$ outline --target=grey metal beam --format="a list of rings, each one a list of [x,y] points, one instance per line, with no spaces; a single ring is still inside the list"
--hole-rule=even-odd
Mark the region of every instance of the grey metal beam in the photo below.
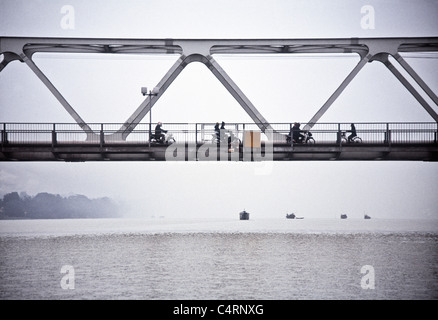
[[[304,130],[310,130],[313,126],[324,114],[330,107],[360,71],[369,61],[371,55],[367,55],[363,57],[355,67],[344,80],[341,84],[323,105],[317,112],[309,121],[303,129]]]
[[[45,75],[36,65],[33,61],[25,56],[23,56],[23,60],[36,75],[50,91],[61,104],[64,108],[82,129],[87,133],[87,137],[91,136],[93,131],[79,115],[63,96]]]
[[[122,134],[122,139],[125,140],[126,138],[134,129],[151,109],[153,106],[164,93],[171,84],[178,76],[186,66],[189,63],[186,56],[181,56],[173,65],[157,85],[159,89],[157,96],[148,96],[125,122],[123,126],[119,130],[116,134]]]
[[[260,129],[263,133],[267,129],[272,129],[269,123],[260,113],[246,96],[240,89],[237,85],[225,71],[217,62],[212,56],[208,56],[208,62],[207,66],[210,70],[223,85],[238,102],[251,118]]]
[[[437,106],[438,104],[438,98],[437,96],[422,79],[413,69],[400,54],[397,53],[394,57],[396,60],[408,73],[418,84],[434,102]]]
[[[308,146],[302,146],[298,148],[286,147],[282,144],[273,146],[272,157],[257,157],[256,161],[376,161],[438,161],[438,148],[436,144],[402,144],[390,147],[383,145],[350,145],[341,147],[328,145]],[[91,161],[166,161],[166,151],[168,147],[163,145],[149,147],[145,145],[128,144],[124,146],[108,147],[103,148],[85,143],[74,145],[60,145],[54,148],[40,144],[28,145],[21,144],[5,146],[0,153],[0,162],[5,161],[78,161],[82,162]],[[185,156],[181,158],[175,158],[174,161],[196,161],[197,157],[189,157],[190,152],[194,153],[201,152],[202,145],[194,146],[183,144],[178,146]],[[212,161],[253,161],[249,157],[245,158],[243,153],[233,159],[230,154],[225,158],[216,158]],[[266,152],[266,145],[262,144],[261,153]]]
[[[404,86],[416,99],[423,107],[438,124],[438,115],[435,111],[412,85],[397,69],[389,60],[388,54],[382,54],[377,60],[383,63],[394,75]]]
[[[159,88],[159,92],[157,96],[151,98],[147,97],[124,124],[118,133],[122,133],[122,139],[125,140],[126,138],[144,117],[176,78],[189,63],[196,62],[200,62],[206,65],[209,69],[225,87],[230,93],[239,103],[263,133],[267,129],[272,129],[268,121],[262,116],[251,102],[211,55],[207,57],[200,54],[192,54],[192,55],[180,57],[166,74],[157,86]]]
[[[21,60],[20,56],[17,55],[17,54],[9,52],[4,52],[3,55],[3,59],[0,64],[0,72],[11,62],[17,60]]]
[[[404,37],[382,38],[342,38],[298,39],[143,39],[93,38],[52,38],[30,37],[0,37],[0,52],[16,52],[18,46],[29,56],[35,52],[81,52],[87,53],[91,52],[112,53],[182,53],[182,48],[189,46],[199,46],[207,43],[211,44],[210,49],[210,54],[223,53],[231,54],[246,53],[264,54],[270,52],[277,53],[295,53],[299,51],[304,53],[313,52],[355,52],[362,51],[372,46],[378,48],[388,48],[389,43],[399,43],[399,52],[432,51],[438,51],[438,37]]]

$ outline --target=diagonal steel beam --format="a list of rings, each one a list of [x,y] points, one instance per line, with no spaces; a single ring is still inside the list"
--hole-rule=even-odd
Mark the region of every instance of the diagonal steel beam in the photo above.
[[[260,129],[263,133],[267,129],[273,130],[269,123],[260,113],[232,79],[229,76],[221,66],[217,62],[212,56],[207,56],[208,62],[206,65],[210,70],[216,77],[239,103],[246,112]]]
[[[239,103],[263,133],[266,129],[273,130],[268,121],[262,116],[251,102],[211,55],[207,57],[201,54],[192,54],[188,56],[181,56],[166,74],[157,86],[159,88],[159,92],[157,96],[149,97],[145,99],[131,116],[115,134],[122,134],[122,139],[125,140],[128,136],[146,115],[171,84],[188,64],[195,61],[200,62],[207,66],[209,69]],[[279,134],[274,132],[275,138],[280,139]]]
[[[310,130],[314,125],[324,114],[336,100],[344,90],[351,82],[365,65],[369,62],[371,55],[367,54],[369,55],[364,56],[350,73],[344,80],[341,84],[323,105],[317,112],[308,122],[303,128],[303,130]]]
[[[436,122],[438,122],[438,115],[435,111],[427,102],[421,95],[413,86],[397,69],[389,60],[389,54],[382,54],[376,59],[384,64],[393,74],[404,86],[416,99],[423,107]]]
[[[438,104],[438,97],[421,78],[406,61],[401,55],[397,53],[394,57],[396,60],[408,73],[418,84],[434,102],[437,106]]]
[[[125,122],[121,128],[114,134],[121,134],[124,141],[127,137],[135,128],[151,109],[153,106],[164,93],[171,84],[178,76],[187,65],[190,61],[187,56],[182,55],[174,64],[168,71],[158,84],[159,91],[156,96],[147,97],[139,106],[134,112]]]
[[[36,65],[33,61],[26,56],[22,54],[22,59],[26,64],[36,75],[50,91],[61,104],[64,108],[76,122],[87,134],[87,139],[94,134],[92,130],[62,95],[45,75]]]

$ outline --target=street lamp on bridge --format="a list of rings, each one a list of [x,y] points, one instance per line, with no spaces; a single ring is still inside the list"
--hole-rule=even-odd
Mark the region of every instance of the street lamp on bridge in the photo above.
[[[141,87],[141,92],[143,95],[144,96],[149,96],[149,113],[150,117],[149,130],[149,140],[151,140],[152,134],[152,130],[151,126],[152,122],[152,96],[157,96],[159,93],[159,89],[158,87],[154,87],[152,91],[151,89],[148,93],[147,87]]]

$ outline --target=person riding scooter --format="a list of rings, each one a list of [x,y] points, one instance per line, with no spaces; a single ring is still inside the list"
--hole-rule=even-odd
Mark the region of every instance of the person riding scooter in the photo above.
[[[158,122],[155,128],[155,138],[157,142],[163,143],[165,139],[165,137],[164,133],[167,133],[167,130],[162,129],[162,123],[160,122]]]
[[[300,123],[295,122],[293,127],[292,130],[292,137],[294,142],[297,143],[302,143],[305,137],[302,133],[301,135]]]

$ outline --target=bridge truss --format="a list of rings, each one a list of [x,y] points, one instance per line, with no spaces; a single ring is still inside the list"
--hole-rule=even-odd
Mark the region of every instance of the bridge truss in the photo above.
[[[212,72],[238,102],[263,132],[267,129],[272,129],[268,121],[261,114],[214,58],[215,54],[237,55],[242,54],[282,54],[323,53],[356,53],[360,58],[358,63],[323,105],[309,121],[305,129],[310,129],[322,116],[367,63],[375,61],[383,63],[415,98],[437,123],[438,114],[414,87],[408,79],[401,74],[389,59],[390,55],[403,68],[438,107],[438,97],[400,54],[410,52],[438,52],[438,37],[423,38],[369,38],[317,39],[235,39],[231,40],[193,39],[100,39],[78,38],[50,38],[0,37],[0,52],[3,56],[0,66],[0,72],[11,62],[16,60],[25,63],[38,77],[58,100],[75,121],[83,128],[88,130],[89,126],[72,106],[39,68],[31,58],[36,52],[77,53],[136,54],[180,54],[179,58],[156,86],[160,90],[156,96],[148,96],[125,122],[116,134],[125,139],[140,122],[187,65],[193,62],[201,62]]]
[[[418,74],[400,54],[412,52],[438,52],[438,37],[400,38],[342,38],[320,39],[114,39],[68,38],[10,37],[0,37],[0,53],[3,58],[0,64],[0,73],[11,61],[19,61],[26,64],[47,87],[86,135],[86,141],[96,140],[96,132],[78,113],[34,62],[32,58],[35,53],[64,53],[137,54],[165,54],[179,55],[178,59],[157,84],[158,91],[157,95],[148,95],[128,119],[115,130],[105,136],[105,141],[125,141],[186,66],[193,62],[201,62],[211,71],[237,101],[254,122],[261,132],[272,132],[271,137],[276,141],[286,141],[286,135],[273,127],[248,98],[214,58],[214,54],[240,55],[263,54],[277,55],[312,54],[357,54],[359,58],[358,63],[304,127],[303,130],[310,130],[330,107],[362,69],[369,63],[377,61],[384,64],[387,68],[415,98],[434,120],[438,124],[438,97]],[[390,57],[407,72],[412,79],[406,78],[391,61]],[[414,87],[413,80],[432,101],[426,101],[423,95]]]

